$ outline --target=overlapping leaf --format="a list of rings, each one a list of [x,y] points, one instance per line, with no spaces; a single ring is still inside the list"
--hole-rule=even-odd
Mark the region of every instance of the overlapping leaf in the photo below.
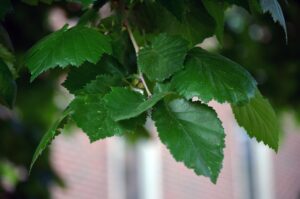
[[[179,37],[175,36],[169,36],[166,34],[161,34],[155,38],[150,46],[148,46],[141,50],[138,55],[138,64],[143,73],[145,73],[150,80],[162,81],[181,69],[183,68],[183,64],[188,48],[188,42]]]
[[[157,34],[163,32],[165,32],[171,35],[176,35],[180,36],[188,41],[193,45],[199,44],[206,38],[213,35],[215,26],[214,25],[213,19],[207,12],[203,6],[201,1],[189,1],[185,2],[182,8],[182,13],[175,13],[176,11],[172,7],[179,7],[172,1],[166,3],[164,7],[158,3],[150,1],[148,1],[141,4],[137,4],[131,12],[130,14],[131,20],[141,31],[148,33],[152,33]],[[181,15],[180,18],[182,19],[178,19],[179,15]],[[172,9],[172,13],[168,11]],[[164,8],[168,6],[168,9]]]
[[[112,118],[116,121],[133,118],[141,114],[149,109],[153,106],[165,96],[168,94],[164,93],[154,94],[150,99],[146,100],[146,98],[140,93],[124,88],[119,88],[115,87],[117,88],[112,88],[111,92],[105,96],[104,101],[105,99],[106,106],[111,114]]]
[[[57,128],[69,114],[76,123],[89,137],[91,142],[116,135],[123,135],[129,132],[139,132],[144,124],[147,116],[147,111],[153,107],[153,117],[161,140],[168,148],[176,160],[180,161],[200,175],[208,176],[215,184],[222,166],[224,142],[225,135],[221,122],[213,109],[199,102],[193,102],[187,101],[195,96],[206,102],[214,99],[221,103],[228,102],[232,104],[233,111],[239,124],[246,129],[249,135],[266,144],[277,151],[278,147],[278,125],[275,114],[269,102],[262,97],[259,92],[255,96],[256,83],[249,73],[236,63],[222,56],[210,53],[198,48],[192,49],[186,57],[189,46],[194,46],[213,34],[214,30],[219,41],[222,42],[224,23],[224,12],[227,4],[235,4],[252,9],[259,10],[258,0],[241,1],[237,0],[208,0],[198,1],[194,0],[178,1],[157,0],[153,1],[127,1],[129,20],[133,28],[134,35],[138,35],[137,41],[143,40],[144,47],[138,52],[137,62],[138,68],[147,76],[154,94],[148,99],[140,93],[123,87],[124,76],[133,75],[127,78],[135,77],[136,69],[136,58],[127,32],[123,30],[123,20],[118,16],[101,21],[100,31],[110,34],[113,40],[112,45],[108,38],[96,30],[83,26],[79,26],[69,29],[65,27],[43,39],[30,50],[26,56],[26,64],[30,69],[33,79],[46,70],[59,66],[63,68],[69,65],[80,66],[79,68],[72,68],[64,85],[75,97],[68,109],[63,115],[49,130],[43,138],[34,155],[31,168],[38,157],[58,132]],[[276,0],[260,0],[260,4],[264,12],[270,12],[274,20],[280,22],[286,33],[286,26],[280,6]],[[0,61],[0,99],[4,97],[5,101],[12,101],[10,95],[13,88],[11,83],[12,77],[4,74],[8,71],[2,70]],[[81,25],[85,23],[97,13],[94,11],[82,17]],[[85,7],[93,3],[93,0],[68,0],[74,2],[79,2]],[[176,91],[185,98],[166,97],[171,90]],[[23,0],[35,5],[40,1],[49,2],[53,0]],[[112,54],[116,59],[102,54]]]
[[[122,81],[121,81],[120,77],[116,76],[108,75],[103,74],[105,75],[101,75],[97,76],[95,80],[93,80],[85,86],[83,88],[80,93],[83,94],[103,94],[103,95],[109,92],[112,86],[120,86]]]
[[[268,100],[264,99],[262,95],[257,90],[255,97],[251,99],[249,103],[243,106],[232,106],[233,112],[238,123],[242,127],[244,127],[249,136],[253,138],[253,137],[269,146],[276,151],[278,150],[279,128],[278,120],[274,111]]]
[[[75,94],[79,92],[86,84],[93,80],[99,75],[103,74],[103,70],[101,66],[86,62],[87,63],[82,64],[79,68],[71,68],[71,69],[68,74],[67,78],[64,82],[63,85],[70,93]]]
[[[103,99],[103,95],[88,95],[78,96],[74,99],[70,105],[70,107],[74,112],[71,117],[76,122],[77,126],[83,130],[89,137],[91,142],[97,141],[97,140],[116,135],[122,135],[123,131],[122,127],[112,119],[108,111],[105,106]]]
[[[182,95],[188,99],[194,97],[198,97],[205,102],[207,102],[214,99],[221,103],[226,102],[226,101],[235,104],[245,102],[254,96],[256,86],[256,82],[246,70],[236,63],[220,55],[207,52],[200,48],[194,48],[189,53],[185,65],[185,69],[174,76],[172,83],[176,90]]]
[[[31,48],[27,54],[25,60],[26,64],[30,70],[32,75],[32,80],[36,78],[40,74],[45,71],[56,66],[65,67],[69,65],[79,66],[85,61],[96,64],[104,53],[110,54],[112,50],[111,51],[111,46],[108,38],[100,33],[93,29],[81,26],[75,27],[68,30],[66,26],[58,31],[51,34],[43,39]]]
[[[187,167],[192,169],[199,175],[209,176],[212,182],[216,183],[216,181],[222,166],[224,142],[225,134],[221,122],[218,118],[214,110],[206,105],[202,104],[189,102],[183,99],[176,99],[166,104],[160,103],[154,111],[153,116],[161,141],[165,144],[172,154],[175,159],[184,163]]]
[[[102,75],[110,75],[114,77],[120,77],[120,79],[123,75],[124,71],[121,65],[115,59],[110,56],[106,55],[104,55],[101,59],[96,65],[91,63],[85,63],[78,68],[73,67],[68,74],[67,78],[63,84],[64,87],[68,89],[69,92],[73,94],[77,94],[82,90],[84,86],[93,80],[95,80],[97,76]]]
[[[170,21],[165,21],[166,30],[164,30],[170,34],[179,35],[188,41],[191,42],[192,46],[193,46],[200,43],[206,38],[211,36],[214,34],[215,26],[213,19],[207,12],[200,1],[192,1],[187,4],[188,6],[185,11],[181,21],[179,23],[171,18],[170,17]]]

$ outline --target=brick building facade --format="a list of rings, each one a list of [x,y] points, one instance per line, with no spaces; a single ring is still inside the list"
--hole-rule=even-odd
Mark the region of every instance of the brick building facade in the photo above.
[[[217,110],[219,116],[223,122],[226,134],[226,140],[225,157],[222,170],[216,185],[212,184],[209,179],[196,175],[182,164],[175,161],[164,146],[155,138],[150,141],[143,141],[136,146],[128,146],[121,138],[112,138],[91,144],[83,133],[78,132],[73,135],[65,136],[60,136],[52,143],[52,161],[56,169],[65,181],[66,185],[65,189],[53,186],[53,199],[196,199],[294,199],[300,199],[300,154],[300,134],[297,134],[297,128],[290,124],[285,125],[286,134],[280,149],[277,155],[266,147],[248,138],[243,130],[237,126],[229,106],[211,103]],[[156,136],[154,125],[149,122],[149,127]]]

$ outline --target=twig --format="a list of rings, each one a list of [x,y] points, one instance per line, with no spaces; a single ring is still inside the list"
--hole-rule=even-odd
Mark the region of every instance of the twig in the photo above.
[[[135,50],[136,55],[138,56],[139,48],[139,47],[133,35],[130,25],[129,25],[127,21],[126,23],[126,27],[130,38],[132,43]],[[152,94],[149,89],[144,78],[142,73],[138,65],[138,69],[139,77],[142,82],[149,98],[150,96],[151,98]]]

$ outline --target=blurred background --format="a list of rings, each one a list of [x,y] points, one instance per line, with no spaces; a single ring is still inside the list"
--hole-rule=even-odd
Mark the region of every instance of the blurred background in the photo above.
[[[147,121],[147,127],[152,136],[141,139],[131,138],[112,138],[90,144],[87,136],[71,125],[64,129],[64,133],[54,140],[49,150],[40,157],[29,177],[28,170],[33,153],[43,134],[72,98],[64,88],[60,86],[66,75],[66,71],[51,70],[30,84],[30,74],[22,64],[24,52],[45,35],[62,27],[65,23],[76,24],[78,17],[82,12],[77,4],[57,2],[50,6],[42,3],[35,8],[15,0],[12,5],[12,10],[3,21],[0,30],[2,37],[9,34],[14,46],[15,57],[0,44],[0,55],[14,59],[19,76],[17,80],[18,91],[15,108],[13,112],[0,105],[0,199],[166,199],[193,199],[197,198],[212,199],[300,199],[300,47],[300,1],[281,2],[287,22],[288,34],[288,43],[286,43],[284,33],[280,26],[274,23],[269,15],[252,16],[244,8],[232,7],[226,11],[226,20],[224,44],[220,46],[215,37],[208,38],[200,45],[204,48],[223,54],[247,68],[256,79],[263,94],[270,99],[279,116],[282,130],[280,147],[278,155],[265,146],[249,138],[237,124],[228,105],[221,105],[213,102],[209,105],[215,107],[225,127],[226,137],[225,159],[218,182],[215,186],[206,178],[196,175],[182,164],[175,161],[164,146],[159,142],[152,121]],[[106,6],[101,9],[102,15],[110,8]]]

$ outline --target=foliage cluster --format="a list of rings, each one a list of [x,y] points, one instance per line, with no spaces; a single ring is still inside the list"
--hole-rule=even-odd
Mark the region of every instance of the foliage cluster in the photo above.
[[[250,137],[254,137],[276,151],[278,150],[278,123],[275,113],[267,99],[263,97],[257,87],[257,83],[250,73],[237,63],[219,54],[209,52],[196,45],[214,34],[223,45],[224,15],[226,9],[234,5],[242,6],[254,15],[269,12],[282,27],[286,35],[286,26],[281,8],[277,0],[201,0],[176,0],[172,1],[162,0],[77,0],[85,11],[75,27],[65,26],[59,30],[45,37],[28,50],[23,63],[31,71],[31,82],[44,72],[57,67],[69,69],[68,77],[63,85],[75,97],[42,139],[34,155],[31,167],[42,152],[68,121],[74,121],[88,136],[92,142],[116,135],[139,134],[145,131],[144,126],[147,116],[154,120],[160,138],[176,160],[182,162],[197,174],[209,177],[215,184],[222,166],[225,133],[221,122],[213,108],[207,105],[212,100],[222,103],[230,103],[238,124],[245,128]],[[12,107],[16,93],[15,79],[17,76],[9,45],[3,45],[0,63],[0,99],[3,104]],[[99,9],[107,4],[111,7],[110,17],[102,18],[98,13]],[[10,10],[10,4],[8,0],[6,5],[0,11],[0,17]],[[25,2],[35,6],[40,0],[25,0]],[[52,0],[41,1],[50,4]]]

